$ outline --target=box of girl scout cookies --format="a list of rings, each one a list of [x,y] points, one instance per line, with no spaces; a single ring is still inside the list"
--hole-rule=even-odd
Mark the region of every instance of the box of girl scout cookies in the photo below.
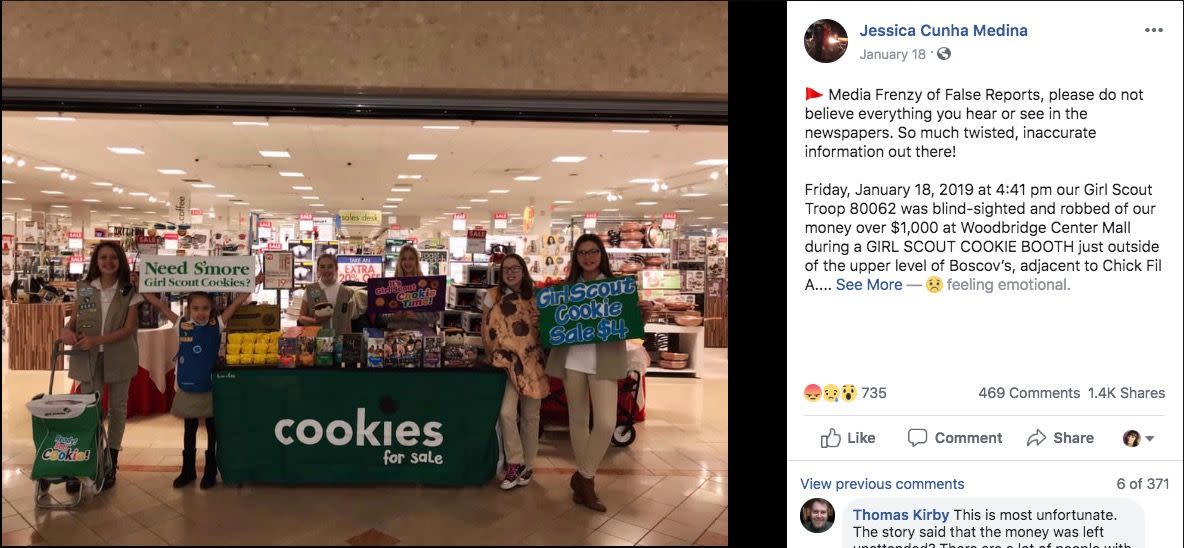
[[[265,331],[271,332],[280,330],[280,309],[278,305],[258,304],[240,306],[227,324],[228,331],[233,332]]]

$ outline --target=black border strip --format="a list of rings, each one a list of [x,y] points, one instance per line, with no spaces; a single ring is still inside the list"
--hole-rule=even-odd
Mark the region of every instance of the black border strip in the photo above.
[[[728,102],[627,100],[550,98],[456,97],[310,94],[277,92],[100,90],[26,87],[3,87],[2,92],[2,108],[6,111],[27,111],[262,116],[300,116],[346,118],[400,118],[478,120],[511,120],[728,125]]]

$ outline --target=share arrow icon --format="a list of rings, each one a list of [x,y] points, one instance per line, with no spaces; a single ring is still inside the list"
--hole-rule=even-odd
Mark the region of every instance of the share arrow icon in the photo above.
[[[823,94],[817,91],[810,87],[806,87],[806,100],[823,97]]]

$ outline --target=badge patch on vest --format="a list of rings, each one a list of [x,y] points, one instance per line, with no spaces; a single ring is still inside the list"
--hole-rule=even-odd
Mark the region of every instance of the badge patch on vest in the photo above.
[[[82,329],[92,329],[97,326],[92,322],[80,322],[79,326],[81,330]]]

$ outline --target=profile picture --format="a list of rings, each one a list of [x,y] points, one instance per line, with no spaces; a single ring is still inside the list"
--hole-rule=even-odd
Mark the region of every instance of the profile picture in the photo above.
[[[842,57],[846,51],[848,38],[845,30],[838,22],[828,19],[821,19],[811,24],[807,29],[804,36],[804,47],[811,58],[820,63],[831,63]]]
[[[1123,434],[1123,442],[1126,446],[1131,447],[1137,447],[1141,440],[1141,436],[1139,432],[1135,430],[1129,430]]]
[[[815,533],[821,533],[827,531],[833,526],[835,519],[835,512],[834,508],[830,502],[821,498],[815,498],[807,501],[803,504],[801,511],[801,521],[804,528],[808,531]]]

